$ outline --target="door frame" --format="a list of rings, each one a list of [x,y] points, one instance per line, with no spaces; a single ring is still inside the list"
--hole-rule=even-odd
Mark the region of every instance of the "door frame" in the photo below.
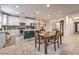
[[[74,22],[75,28],[75,32],[79,32],[77,29],[77,27],[78,29],[77,24],[79,24],[79,22]]]

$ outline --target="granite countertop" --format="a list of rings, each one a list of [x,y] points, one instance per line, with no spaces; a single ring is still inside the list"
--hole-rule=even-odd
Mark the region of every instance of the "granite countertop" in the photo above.
[[[37,31],[39,29],[24,29],[24,31]]]
[[[0,31],[0,33],[5,33],[5,31]]]

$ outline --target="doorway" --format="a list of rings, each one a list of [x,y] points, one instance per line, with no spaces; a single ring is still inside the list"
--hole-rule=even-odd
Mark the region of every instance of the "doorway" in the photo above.
[[[61,21],[60,22],[60,30],[63,36],[64,34],[64,20],[63,20]]]
[[[63,36],[64,34],[64,20],[60,20],[62,21],[56,22],[56,29],[62,33]]]
[[[79,22],[75,22],[74,25],[75,23],[75,32],[79,32]]]

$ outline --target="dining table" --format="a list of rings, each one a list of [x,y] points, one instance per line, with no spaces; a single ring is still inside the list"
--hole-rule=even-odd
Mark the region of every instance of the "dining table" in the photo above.
[[[41,31],[39,34],[39,36],[43,38],[45,47],[45,54],[47,54],[48,41],[51,37],[55,37],[56,36],[56,32],[52,31],[54,32],[45,31]],[[60,32],[59,33],[60,36],[59,43],[62,44],[62,36]]]
[[[49,38],[56,35],[55,33],[51,32],[41,32],[40,31],[39,36],[43,38],[45,47],[45,54],[47,54],[47,52],[48,40]]]

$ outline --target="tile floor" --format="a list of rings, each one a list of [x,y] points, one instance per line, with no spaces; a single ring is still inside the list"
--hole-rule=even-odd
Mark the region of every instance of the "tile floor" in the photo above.
[[[41,45],[41,51],[38,51],[38,49],[34,47],[34,39],[35,38],[29,39],[24,40],[22,36],[17,36],[19,37],[15,37],[14,40],[15,40],[14,43],[11,44],[11,43],[7,45],[3,48],[0,49],[0,55],[44,55],[44,45]],[[78,46],[79,40],[79,34],[74,34],[69,37],[65,38],[63,36],[63,44],[59,47],[61,48],[57,48],[57,51],[54,51],[53,46],[53,45],[48,46],[48,55],[78,55],[79,53],[79,44]]]

